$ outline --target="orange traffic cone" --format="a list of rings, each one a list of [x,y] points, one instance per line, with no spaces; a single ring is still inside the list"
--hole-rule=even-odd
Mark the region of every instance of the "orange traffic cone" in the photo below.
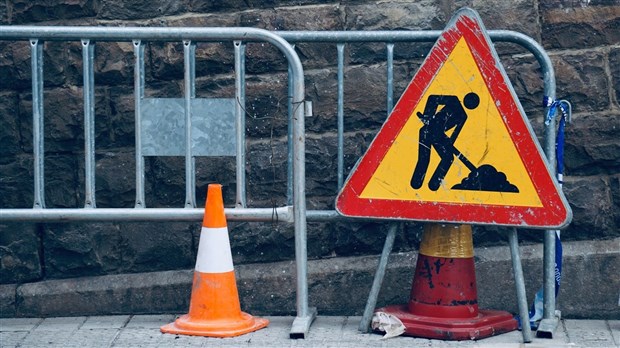
[[[193,281],[189,313],[178,318],[175,322],[163,326],[159,329],[164,333],[216,337],[230,337],[237,336],[264,328],[270,323],[267,319],[257,318],[241,311],[232,259],[227,226],[222,197],[221,184],[209,184],[208,192]]]
[[[448,340],[475,340],[517,329],[517,322],[509,312],[490,310],[479,310],[477,296],[472,235],[471,225],[453,225],[427,224],[425,227],[413,280],[409,304],[388,306],[375,311],[390,314],[400,319],[405,328],[403,333],[414,336]]]

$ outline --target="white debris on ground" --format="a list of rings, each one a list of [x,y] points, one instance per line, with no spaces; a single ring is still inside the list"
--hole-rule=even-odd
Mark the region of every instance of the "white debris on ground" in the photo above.
[[[397,317],[387,313],[383,312],[374,312],[371,322],[371,328],[376,331],[385,332],[383,339],[386,339],[402,335],[405,331],[405,327],[401,321]]]

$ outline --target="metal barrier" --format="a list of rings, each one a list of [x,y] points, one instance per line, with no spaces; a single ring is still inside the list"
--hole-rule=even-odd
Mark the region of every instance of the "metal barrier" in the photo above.
[[[244,82],[245,70],[244,59],[245,41],[263,41],[273,44],[286,56],[289,64],[289,90],[288,107],[289,113],[287,194],[288,206],[276,208],[279,221],[294,221],[297,280],[297,316],[291,330],[291,338],[304,338],[316,314],[308,305],[306,221],[331,221],[344,218],[334,210],[306,210],[305,193],[305,142],[304,117],[311,114],[311,105],[304,100],[304,75],[300,60],[290,44],[316,42],[335,44],[337,52],[338,98],[337,112],[338,170],[338,189],[342,186],[344,179],[344,46],[356,42],[382,42],[386,44],[387,77],[387,115],[394,105],[394,83],[393,69],[395,44],[407,42],[434,42],[442,31],[306,31],[272,32],[251,28],[136,28],[0,26],[0,40],[29,40],[32,54],[33,134],[35,166],[34,209],[2,209],[0,221],[144,221],[199,221],[203,213],[202,209],[195,208],[194,164],[191,149],[191,101],[194,97],[194,43],[209,41],[234,41],[235,53],[235,85],[237,104],[235,110],[237,143],[235,147],[237,187],[236,208],[226,210],[227,219],[241,221],[272,221],[274,208],[247,208],[245,197],[245,143],[243,106],[245,98]],[[93,41],[132,41],[134,46],[135,66],[134,85],[135,91],[136,127],[138,127],[144,93],[144,41],[171,41],[184,42],[185,76],[183,107],[186,123],[184,131],[185,139],[186,200],[184,208],[147,208],[144,199],[144,166],[140,130],[136,128],[136,195],[135,208],[96,208],[94,193],[94,118]],[[83,46],[84,88],[86,180],[86,200],[84,209],[46,209],[44,196],[43,139],[43,77],[42,40],[81,41]],[[555,100],[555,78],[550,59],[541,46],[528,36],[512,31],[494,30],[487,32],[493,41],[515,43],[529,50],[539,62],[543,73],[544,95]],[[558,323],[555,315],[554,278],[555,242],[554,231],[545,231],[544,264],[545,303],[544,319],[549,324],[538,329],[553,332]],[[397,222],[390,227],[367,307],[375,302],[397,228]],[[555,159],[555,119],[546,127],[543,147],[547,158]],[[516,233],[510,237],[511,251],[516,250]],[[548,162],[551,171],[555,171],[555,161]],[[520,304],[526,294],[519,292]]]
[[[204,209],[196,208],[195,191],[194,156],[192,146],[192,110],[195,100],[195,42],[233,41],[235,54],[235,84],[236,98],[234,113],[236,126],[234,155],[236,155],[236,209],[226,209],[226,217],[232,220],[257,221],[273,221],[275,215],[279,221],[294,222],[298,281],[297,292],[297,316],[290,334],[305,336],[315,315],[308,310],[306,272],[306,217],[305,184],[304,75],[301,63],[292,46],[282,38],[268,31],[252,28],[134,28],[1,26],[0,31],[0,40],[28,40],[31,48],[33,108],[34,197],[34,209],[1,209],[0,221],[139,221],[143,220],[164,221],[199,221],[204,213]],[[289,83],[291,114],[290,135],[291,169],[292,205],[278,208],[246,208],[245,144],[245,44],[248,40],[270,43],[282,52],[288,61],[290,78]],[[81,41],[83,53],[85,158],[85,203],[83,209],[46,209],[45,204],[44,189],[43,68],[43,44],[44,40],[65,41]],[[128,41],[133,43],[135,60],[134,70],[136,173],[136,196],[134,208],[96,208],[95,186],[94,101],[94,41]],[[174,41],[183,43],[184,53],[184,98],[179,103],[186,122],[181,132],[184,143],[186,195],[184,208],[147,208],[144,196],[144,139],[141,127],[142,108],[146,105],[144,94],[144,48],[143,41]],[[166,103],[170,101],[151,101]]]
[[[344,95],[343,91],[344,75],[344,48],[346,44],[364,42],[382,42],[386,44],[387,80],[387,95],[386,102],[387,116],[394,106],[393,81],[394,43],[417,42],[435,42],[443,31],[290,31],[288,32],[276,32],[291,43],[313,42],[334,43],[337,51],[338,97],[337,117],[338,159],[338,189],[342,187],[344,175],[344,148],[343,143],[344,135]],[[544,294],[544,316],[537,331],[537,335],[551,338],[559,322],[555,309],[555,237],[555,230],[545,230],[544,235],[544,258],[543,262]],[[542,74],[544,96],[555,102],[556,94],[556,86],[555,73],[550,59],[543,47],[530,37],[521,33],[505,30],[489,30],[488,35],[492,41],[513,43],[521,46],[533,54],[541,68]],[[398,223],[391,223],[385,243],[360,329],[365,330],[364,326],[370,319],[369,317],[376,301],[386,267],[388,256],[392,248]],[[555,153],[556,121],[553,117],[549,123],[545,123],[543,149],[546,156],[550,172],[556,172]],[[509,239],[518,290],[520,307],[526,306],[523,275],[519,276],[517,270],[522,267],[519,257],[516,230],[511,228]],[[307,215],[308,221],[329,221],[340,217],[335,211],[316,211],[308,210]],[[547,105],[544,115],[549,111]],[[521,309],[521,316],[526,317]]]

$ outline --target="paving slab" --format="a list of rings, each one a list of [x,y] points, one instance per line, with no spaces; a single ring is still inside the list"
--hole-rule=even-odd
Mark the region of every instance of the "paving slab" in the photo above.
[[[4,332],[11,331],[30,331],[36,326],[44,320],[40,318],[20,318],[4,319],[3,317],[0,321],[0,331]]]
[[[131,317],[128,315],[121,315],[119,316],[104,316],[88,317],[87,319],[80,328],[80,330],[87,329],[119,329],[125,326]]]
[[[159,329],[146,329],[134,329],[126,329],[122,330],[113,342],[112,347],[133,347],[137,346],[142,347],[158,347],[162,335]]]
[[[564,320],[564,327],[566,328],[566,332],[570,342],[580,346],[591,347],[613,347],[617,345],[612,334],[610,327],[606,320]]]
[[[126,324],[125,328],[138,329],[146,328],[153,329],[158,329],[162,326],[169,323],[173,322],[176,318],[176,316],[171,314],[166,315],[136,315],[132,316],[128,323]]]
[[[87,329],[81,328],[73,333],[73,334],[68,341],[66,347],[101,348],[111,347],[113,342],[120,333],[120,329],[99,328],[97,329]]]
[[[615,344],[620,346],[620,320],[611,320],[607,322],[610,329]]]
[[[52,318],[47,318],[42,321],[33,331],[60,331],[65,332],[67,331],[72,332],[76,330],[83,325],[87,318],[88,317],[56,317]]]
[[[17,347],[25,338],[30,332],[24,331],[8,331],[6,332],[0,332],[0,346],[4,348]]]

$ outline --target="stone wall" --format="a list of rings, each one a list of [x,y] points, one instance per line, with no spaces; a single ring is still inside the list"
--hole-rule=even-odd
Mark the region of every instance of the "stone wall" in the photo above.
[[[247,26],[275,30],[441,30],[456,9],[468,5],[479,11],[487,29],[509,29],[525,33],[541,43],[550,55],[556,72],[558,96],[573,102],[573,121],[567,128],[565,191],[574,213],[574,221],[561,236],[568,240],[609,239],[620,236],[620,1],[608,0],[396,1],[356,1],[328,2],[308,0],[256,1],[139,1],[85,0],[39,1],[14,0],[0,3],[0,25],[199,26]],[[200,223],[109,223],[0,223],[0,283],[22,283],[47,279],[193,268]],[[96,46],[95,75],[96,90],[96,191],[98,207],[132,207],[135,196],[134,171],[133,49],[129,43],[100,42]],[[45,191],[47,207],[82,207],[84,199],[83,117],[80,43],[45,43]],[[254,208],[285,205],[286,163],[286,62],[274,49],[261,44],[247,45],[248,204]],[[1,42],[0,53],[0,208],[29,208],[33,203],[32,108],[29,43],[25,42]],[[332,44],[300,44],[296,47],[305,69],[307,98],[314,102],[314,116],[307,119],[307,196],[309,209],[332,209],[337,191],[336,100],[336,50]],[[347,173],[362,154],[385,118],[385,47],[378,44],[354,44],[347,47],[345,79],[345,164]],[[309,223],[308,256],[313,259],[380,253],[385,235],[384,223]],[[252,223],[231,223],[229,227],[235,263],[271,262],[294,259],[294,233],[290,224]],[[541,132],[543,90],[539,67],[532,55],[514,44],[497,44],[498,51],[518,95],[539,136]],[[182,97],[183,60],[181,44],[148,43],[146,49],[146,95],[157,97]],[[199,97],[232,97],[234,93],[232,44],[199,44],[197,51],[197,93]],[[184,200],[184,158],[147,157],[146,162],[146,198],[148,207],[182,207]],[[203,206],[208,182],[223,183],[225,204],[232,207],[235,195],[234,160],[229,158],[198,158],[196,166],[197,200]],[[430,44],[397,44],[395,51],[395,97],[400,95],[430,48]],[[475,228],[475,246],[482,247],[506,243],[504,228]],[[397,237],[396,250],[417,250],[421,227],[412,222]],[[541,242],[541,231],[522,230],[524,242]]]

